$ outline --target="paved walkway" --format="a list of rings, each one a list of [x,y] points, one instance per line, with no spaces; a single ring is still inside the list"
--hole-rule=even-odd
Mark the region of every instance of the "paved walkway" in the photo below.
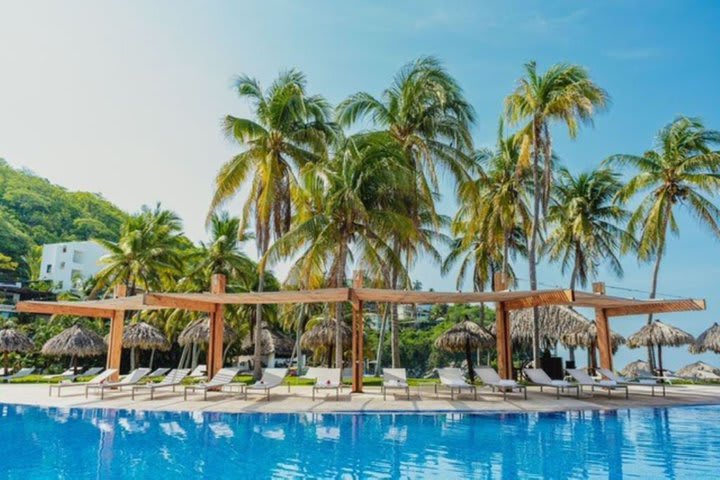
[[[388,394],[387,401],[383,400],[379,387],[366,387],[364,394],[350,394],[347,388],[336,402],[334,393],[321,392],[313,402],[311,387],[293,387],[290,393],[285,385],[272,390],[270,402],[261,394],[250,394],[247,401],[237,394],[225,392],[211,392],[207,401],[203,401],[201,393],[189,396],[187,401],[183,400],[182,392],[158,391],[154,400],[150,400],[144,395],[131,400],[129,391],[118,391],[106,392],[104,401],[93,395],[86,399],[83,388],[66,389],[60,398],[48,395],[48,386],[37,384],[2,384],[0,388],[0,403],[7,403],[46,406],[88,408],[108,408],[142,410],[228,412],[268,412],[289,413],[293,412],[396,411],[430,412],[435,411],[491,411],[504,412],[578,410],[629,408],[697,404],[720,404],[720,386],[702,386],[688,385],[667,387],[667,397],[649,395],[649,389],[643,387],[631,388],[629,400],[616,391],[610,399],[605,393],[595,392],[593,396],[586,394],[577,399],[573,396],[563,396],[556,400],[554,393],[540,393],[537,388],[528,387],[528,400],[523,400],[519,394],[509,395],[504,402],[502,395],[483,388],[479,388],[477,400],[466,394],[451,401],[448,393],[443,392],[436,398],[432,386],[426,386],[419,390],[412,386],[410,400],[399,393],[395,395]]]

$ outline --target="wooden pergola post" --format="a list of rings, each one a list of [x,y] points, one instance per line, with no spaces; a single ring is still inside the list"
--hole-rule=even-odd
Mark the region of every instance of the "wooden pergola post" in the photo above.
[[[111,318],[110,329],[110,333],[106,363],[106,369],[116,369],[117,371],[108,379],[113,382],[118,381],[121,364],[122,345],[122,341],[124,330],[125,310],[114,310]],[[114,287],[114,297],[117,298],[125,297],[127,294],[127,287],[123,284],[119,284]]]
[[[352,310],[352,393],[363,393],[364,362],[364,331],[363,308],[363,302],[355,295],[351,294]],[[359,289],[363,287],[364,270],[355,270],[353,278],[353,289]]]
[[[509,314],[504,302],[496,302],[496,336],[498,364],[498,372],[501,378],[506,379],[512,379],[513,374],[512,369],[512,354],[510,334],[510,323]],[[507,290],[508,286],[507,275],[502,272],[496,272],[494,276],[493,287],[493,291],[497,292]]]
[[[207,374],[208,378],[212,378],[223,366],[223,344],[224,326],[223,305],[219,303],[215,305],[214,311],[210,313],[210,338],[208,343],[207,362]],[[225,293],[227,280],[226,276],[222,274],[214,274],[211,279],[211,294],[221,294]],[[263,328],[259,324],[256,328]]]
[[[597,336],[597,345],[600,355],[600,367],[613,371],[613,365],[612,348],[610,331],[607,312],[604,308],[595,308],[595,317]],[[593,293],[597,295],[605,295],[605,284],[601,282],[592,283]]]

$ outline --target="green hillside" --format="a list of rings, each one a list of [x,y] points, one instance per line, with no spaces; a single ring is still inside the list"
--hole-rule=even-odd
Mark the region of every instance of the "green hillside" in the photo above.
[[[121,223],[126,214],[98,194],[83,192],[71,192],[44,179],[28,171],[13,168],[5,160],[0,158],[0,256],[0,276],[4,281],[15,278],[28,279],[30,274],[26,259],[34,246],[56,242],[74,240],[86,240],[92,238],[117,239]],[[19,264],[17,270],[11,271],[9,261]]]

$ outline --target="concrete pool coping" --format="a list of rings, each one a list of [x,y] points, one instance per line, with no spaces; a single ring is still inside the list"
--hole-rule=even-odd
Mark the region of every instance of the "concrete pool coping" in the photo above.
[[[0,388],[0,403],[67,408],[104,408],[125,410],[230,413],[437,413],[476,413],[551,412],[585,410],[614,410],[618,409],[691,405],[720,404],[720,386],[696,385],[667,386],[667,396],[651,396],[649,388],[631,388],[629,400],[624,398],[624,393],[616,392],[609,398],[603,391],[578,398],[562,394],[559,400],[551,392],[540,393],[538,388],[528,387],[528,399],[524,401],[520,395],[508,395],[507,400],[503,400],[502,394],[485,389],[478,389],[478,401],[467,395],[451,401],[448,393],[442,392],[436,397],[432,389],[412,388],[410,401],[403,394],[391,395],[384,401],[379,387],[366,387],[366,393],[352,395],[347,388],[336,402],[334,392],[312,401],[312,386],[294,386],[289,394],[286,386],[275,387],[268,402],[264,396],[251,394],[247,401],[235,393],[213,391],[205,402],[201,394],[188,396],[188,400],[184,402],[182,390],[157,392],[154,401],[143,395],[132,401],[129,390],[105,392],[105,400],[93,395],[86,399],[84,389],[80,387],[65,391],[62,397],[48,396],[48,384],[2,384]]]

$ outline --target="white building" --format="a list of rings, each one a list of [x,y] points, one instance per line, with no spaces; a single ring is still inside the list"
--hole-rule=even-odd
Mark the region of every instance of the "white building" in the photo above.
[[[79,288],[83,282],[100,271],[102,267],[98,262],[101,257],[108,253],[106,249],[94,241],[75,241],[43,245],[40,279],[52,281],[54,291],[65,291]]]

